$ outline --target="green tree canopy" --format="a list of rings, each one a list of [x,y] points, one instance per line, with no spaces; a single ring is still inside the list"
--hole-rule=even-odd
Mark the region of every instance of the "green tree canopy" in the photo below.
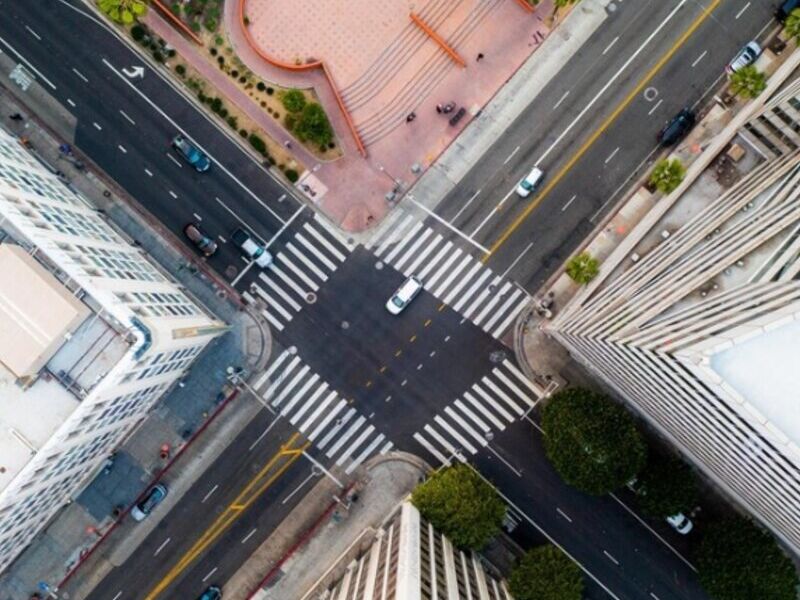
[[[510,591],[516,600],[580,600],[583,596],[584,583],[581,570],[572,560],[556,547],[550,544],[532,549],[526,553],[510,574],[509,581]]]
[[[297,137],[302,141],[308,140],[322,147],[327,146],[333,139],[333,131],[328,119],[322,107],[317,103],[308,103],[303,108],[294,126],[293,130]]]
[[[650,184],[663,193],[670,193],[676,189],[684,179],[686,171],[679,159],[663,159],[657,163],[652,172],[649,179]]]
[[[790,12],[784,24],[784,29],[788,35],[796,40],[800,41],[800,9],[796,8]]]
[[[599,261],[587,252],[582,252],[569,260],[566,267],[566,274],[577,283],[582,285],[591,281],[599,273]]]
[[[693,473],[686,463],[674,456],[665,457],[650,453],[647,464],[638,478],[640,483],[637,502],[643,513],[654,518],[663,518],[690,510],[698,501],[697,483]]]
[[[733,73],[730,78],[731,90],[734,94],[746,98],[756,98],[767,87],[766,75],[758,70],[754,65],[748,65]]]
[[[146,13],[147,7],[145,0],[96,0],[100,10],[115,22],[123,24],[130,24]]]
[[[504,519],[506,508],[503,502],[494,489],[467,465],[460,464],[438,471],[415,489],[412,494],[412,502],[424,517],[437,529],[443,533],[457,546],[462,548],[479,549],[498,533]]]
[[[282,93],[280,98],[283,106],[289,113],[296,113],[302,111],[306,104],[306,98],[302,91],[297,89],[291,89]]]
[[[568,388],[554,394],[542,411],[543,442],[546,454],[555,468],[566,482],[589,494],[602,495],[618,488],[640,472],[646,461],[646,445],[631,415],[621,406],[602,394],[582,388]]]
[[[709,525],[698,551],[697,564],[701,583],[711,597],[717,600],[751,600],[755,599],[784,600],[797,600],[798,574],[791,560],[778,546],[772,536],[743,517],[733,517]]]

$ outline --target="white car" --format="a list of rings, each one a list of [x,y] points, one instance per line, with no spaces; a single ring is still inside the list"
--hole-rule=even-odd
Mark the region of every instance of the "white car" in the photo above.
[[[726,71],[731,74],[740,70],[743,68],[752,64],[756,61],[762,52],[762,49],[758,43],[751,41],[739,51],[726,68]]]
[[[402,284],[391,298],[386,302],[386,308],[389,313],[396,315],[403,311],[418,294],[423,288],[423,284],[418,278],[411,276]]]
[[[543,179],[545,173],[540,169],[535,166],[526,177],[522,179],[516,189],[516,192],[519,196],[524,198],[529,196],[539,185]]]
[[[232,233],[231,238],[234,244],[239,247],[243,254],[254,261],[260,268],[267,268],[272,264],[273,258],[269,251],[261,245],[256,242],[250,233],[239,227]]]
[[[692,521],[682,513],[680,513],[667,517],[666,520],[678,533],[685,535],[692,531],[693,527]]]

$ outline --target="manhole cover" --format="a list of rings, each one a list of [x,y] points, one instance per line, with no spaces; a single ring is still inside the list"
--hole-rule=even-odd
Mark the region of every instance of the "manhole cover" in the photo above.
[[[231,266],[226,267],[225,272],[226,276],[231,279],[235,278],[238,272],[238,270],[235,266],[229,265]]]
[[[308,292],[305,297],[305,301],[309,304],[314,304],[317,300],[317,295],[313,292]]]
[[[488,291],[491,293],[495,293],[497,290],[497,286],[493,284],[490,284],[488,287]]]
[[[345,330],[349,328],[350,325],[348,321],[342,321],[341,326],[341,328]]]
[[[293,355],[297,354],[297,352],[298,350],[296,346],[290,346],[288,349],[289,354]]]
[[[384,265],[385,264],[381,261],[379,261],[375,263],[375,267],[378,271],[379,270],[383,269]]]
[[[494,351],[490,353],[489,358],[491,362],[495,363],[499,363],[503,361],[506,357],[505,351]]]

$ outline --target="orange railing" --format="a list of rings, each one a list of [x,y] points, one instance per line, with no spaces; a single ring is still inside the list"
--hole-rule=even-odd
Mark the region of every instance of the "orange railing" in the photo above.
[[[454,49],[426,23],[419,16],[412,12],[410,15],[411,20],[431,38],[435,42],[451,57],[451,59],[462,67],[466,67],[466,63]]]

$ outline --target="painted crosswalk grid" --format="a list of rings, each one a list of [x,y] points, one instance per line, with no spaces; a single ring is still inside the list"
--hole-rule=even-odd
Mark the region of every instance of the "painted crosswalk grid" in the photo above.
[[[350,254],[350,250],[345,243],[315,220],[304,223],[282,247],[274,252],[274,261],[272,265],[258,274],[258,279],[242,294],[247,303],[264,306],[260,312],[276,330],[281,331],[315,294],[331,275]]]
[[[527,292],[511,281],[495,273],[458,244],[444,238],[442,234],[427,226],[412,215],[399,212],[397,217],[366,245],[381,261],[392,266],[407,276],[414,275],[422,281],[426,290],[441,301],[497,339],[501,338],[531,299]]]
[[[254,382],[253,388],[272,409],[288,420],[320,451],[338,467],[344,468],[346,474],[350,474],[361,464],[375,454],[386,454],[394,445],[362,415],[305,364],[297,354],[287,350],[280,354]]]
[[[525,376],[512,361],[505,359],[474,384],[457,399],[436,414],[430,422],[413,435],[414,440],[438,462],[447,465],[456,460],[464,461],[488,445],[496,432],[502,432],[509,425],[526,415],[544,394],[544,390]]]

